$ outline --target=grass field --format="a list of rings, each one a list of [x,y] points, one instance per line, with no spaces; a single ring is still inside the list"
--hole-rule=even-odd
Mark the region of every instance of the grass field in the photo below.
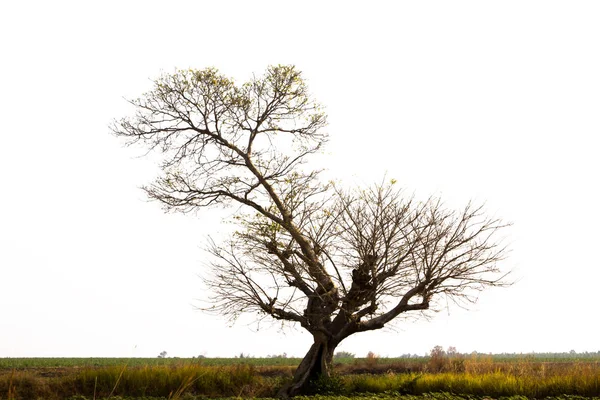
[[[287,358],[182,359],[174,358],[131,359],[39,358],[0,359],[0,399],[14,400],[103,399],[129,398],[138,400],[155,398],[170,399],[222,398],[227,397],[260,398],[274,396],[280,386],[290,379],[299,359]],[[408,400],[426,397],[430,399],[471,398],[498,398],[518,396],[539,399],[550,397],[581,396],[591,398],[600,396],[600,358],[592,357],[576,360],[565,358],[543,361],[531,356],[510,358],[479,356],[436,357],[383,359],[377,358],[337,360],[334,378],[319,384],[315,391],[338,396],[318,398],[325,400],[341,399],[351,397],[387,398],[401,395]]]
[[[217,366],[244,365],[267,366],[297,366],[301,360],[297,358],[0,358],[0,369],[8,369],[68,367],[90,367],[121,366],[126,365],[134,367],[137,366],[171,366],[196,365]]]
[[[173,358],[0,358],[0,370],[17,368],[80,367],[122,366],[126,364],[130,366],[198,365],[219,366],[239,365],[272,366],[297,366],[301,360],[300,358],[285,358],[281,357],[259,358],[246,357],[242,358],[180,358]],[[503,354],[477,354],[461,355],[461,359],[501,363],[543,362],[550,363],[600,362],[600,351],[595,353],[572,354],[568,353]],[[413,357],[377,358],[377,363],[388,364],[408,363],[417,364],[427,364],[432,357]],[[339,364],[362,364],[370,362],[368,358],[336,358],[335,362]]]
[[[194,365],[217,366],[243,365],[266,366],[297,366],[300,362],[301,358],[287,358],[276,357],[272,358],[0,358],[0,370],[7,369],[70,367],[92,367],[115,366],[169,366]],[[600,362],[600,353],[595,353],[574,355],[560,354],[494,355],[481,354],[474,356],[470,355],[462,356],[462,358],[498,363],[517,363],[530,362],[553,363]],[[397,357],[393,358],[378,358],[377,364],[426,364],[430,361],[430,357]],[[367,364],[371,361],[367,358],[343,358],[334,360],[336,364]]]

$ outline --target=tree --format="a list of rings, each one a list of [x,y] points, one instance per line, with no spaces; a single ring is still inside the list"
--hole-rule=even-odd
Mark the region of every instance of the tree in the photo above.
[[[239,206],[235,216],[240,229],[224,243],[209,242],[209,250],[213,257],[210,276],[205,280],[212,290],[210,311],[235,319],[242,313],[252,313],[301,326],[313,336],[314,342],[296,371],[292,383],[280,391],[281,398],[302,393],[313,379],[330,374],[334,350],[341,341],[353,334],[382,328],[396,318],[433,309],[437,300],[444,297],[459,302],[475,300],[477,292],[487,287],[505,285],[497,263],[504,258],[505,250],[496,235],[506,224],[484,215],[481,208],[469,204],[460,211],[447,210],[439,199],[420,201],[404,197],[393,181],[361,190],[345,190],[329,182],[319,181],[319,171],[308,167],[306,161],[327,142],[326,117],[321,108],[309,95],[301,73],[291,66],[268,67],[265,74],[239,86],[214,69],[182,70],[159,77],[149,92],[130,102],[136,109],[134,116],[113,122],[112,132],[130,143],[161,153],[161,173],[153,184],[143,187],[149,198],[161,202],[166,211],[193,212],[205,207]]]

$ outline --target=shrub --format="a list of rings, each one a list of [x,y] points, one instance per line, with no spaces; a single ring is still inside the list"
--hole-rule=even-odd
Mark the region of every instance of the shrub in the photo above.
[[[430,359],[428,364],[430,371],[435,372],[440,372],[446,368],[447,362],[447,355],[441,346],[437,345],[430,352]]]
[[[337,375],[333,375],[329,376],[321,376],[314,382],[310,386],[308,390],[307,394],[312,395],[318,394],[323,395],[338,395],[343,393],[345,387],[343,378]]]
[[[368,366],[373,366],[376,364],[377,364],[379,357],[380,356],[371,351],[370,350],[367,354],[366,360],[365,361]]]

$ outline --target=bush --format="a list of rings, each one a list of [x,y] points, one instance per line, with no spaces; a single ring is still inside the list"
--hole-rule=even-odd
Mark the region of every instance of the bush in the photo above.
[[[367,354],[367,356],[365,362],[368,366],[373,366],[378,363],[379,355],[371,351],[370,350]]]
[[[311,383],[309,388],[306,394],[313,395],[317,394],[324,395],[338,395],[343,393],[345,388],[344,382],[343,378],[337,375],[332,375],[328,377],[326,376],[320,376],[316,381]]]
[[[428,364],[430,371],[435,372],[440,372],[446,369],[446,365],[448,364],[448,360],[447,355],[442,346],[437,345],[430,352],[430,359]]]

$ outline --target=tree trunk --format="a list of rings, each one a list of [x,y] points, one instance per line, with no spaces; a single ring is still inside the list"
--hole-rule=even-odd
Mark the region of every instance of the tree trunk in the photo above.
[[[324,339],[319,339],[315,338],[315,341],[301,362],[294,374],[293,380],[290,384],[286,385],[280,389],[277,396],[280,398],[286,399],[306,392],[311,383],[315,382],[320,377],[330,377],[332,366],[333,353],[337,344],[330,340]]]

